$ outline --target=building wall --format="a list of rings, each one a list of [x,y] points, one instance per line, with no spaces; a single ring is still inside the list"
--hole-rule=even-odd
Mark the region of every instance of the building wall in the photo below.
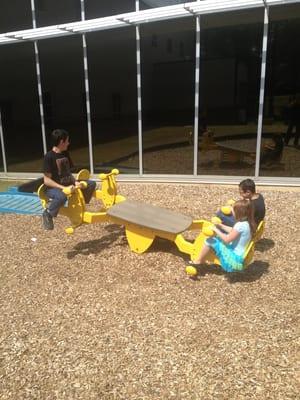
[[[142,24],[138,29],[141,42],[137,42],[137,31],[135,26],[86,34],[93,166],[89,152],[89,132],[82,35],[46,39],[37,41],[44,116],[41,121],[38,92],[36,62],[33,42],[0,45],[0,107],[7,168],[8,172],[42,172],[43,144],[42,133],[43,121],[48,149],[52,146],[48,139],[52,129],[65,128],[71,133],[73,158],[78,167],[92,168],[97,173],[116,166],[125,174],[163,174],[192,176],[196,172],[198,176],[252,176],[300,178],[300,152],[295,135],[297,125],[299,131],[300,83],[300,4],[289,4],[269,8],[268,41],[266,63],[266,79],[261,82],[262,50],[264,27],[264,8],[204,15],[200,17],[200,33],[196,27],[196,18],[192,17]],[[56,1],[35,0],[36,27],[76,21],[81,19],[81,0]],[[135,11],[136,6],[143,10],[164,5],[183,3],[182,1],[156,1],[114,0],[106,1],[84,0],[85,14],[88,19]],[[25,0],[19,8],[13,0],[2,0],[0,19],[0,32],[33,28],[31,0]],[[139,126],[137,72],[137,45],[140,45],[141,69],[141,127],[142,141],[139,147]],[[259,121],[259,110],[263,110],[261,147],[256,157],[257,136],[260,132]],[[293,130],[289,145],[278,149],[285,139],[289,123]],[[200,37],[200,59],[196,58],[196,36]],[[259,108],[259,95],[262,87],[265,91],[263,107]],[[199,147],[194,161],[195,135],[198,131]],[[195,71],[198,61],[200,69],[199,85],[195,78]],[[195,93],[199,93],[199,108],[195,107]],[[0,172],[6,169],[0,155]],[[261,158],[257,172],[257,157]]]

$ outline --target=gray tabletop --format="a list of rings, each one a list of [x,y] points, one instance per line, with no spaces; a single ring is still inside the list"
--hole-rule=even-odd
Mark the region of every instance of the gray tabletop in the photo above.
[[[188,229],[192,223],[192,218],[164,208],[131,200],[127,200],[117,204],[108,209],[107,214],[112,217],[115,217],[124,221],[128,222],[151,229],[177,234],[182,232]]]

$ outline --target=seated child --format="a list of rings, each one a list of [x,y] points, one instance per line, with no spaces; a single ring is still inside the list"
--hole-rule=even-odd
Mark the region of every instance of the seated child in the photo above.
[[[43,220],[43,225],[45,230],[53,230],[54,228],[53,218],[57,216],[60,208],[66,203],[67,197],[63,191],[64,188],[69,187],[71,192],[77,187],[81,188],[86,203],[89,203],[96,187],[96,181],[86,180],[87,187],[83,188],[80,182],[76,181],[71,172],[73,165],[71,158],[67,150],[70,143],[70,137],[67,131],[60,129],[55,129],[51,134],[53,145],[52,149],[44,156],[44,183],[46,187],[45,191],[47,196],[52,199],[44,211],[42,216]]]
[[[251,179],[246,179],[241,181],[239,185],[239,192],[242,199],[248,200],[252,203],[254,211],[254,220],[257,226],[265,217],[265,202],[263,197],[260,193],[256,193],[256,189],[254,181]],[[228,226],[232,227],[235,223],[235,218],[233,214],[225,215],[220,209],[216,214],[222,221],[222,223]]]
[[[243,269],[244,256],[245,250],[250,241],[252,236],[255,231],[255,223],[253,217],[253,203],[245,199],[236,201],[233,207],[233,214],[236,222],[232,228],[223,224],[219,224],[213,228],[216,236],[207,239],[197,259],[193,261],[190,261],[190,265],[199,265],[204,263],[209,252],[213,250],[219,259],[223,270],[227,272],[232,272],[239,271]]]

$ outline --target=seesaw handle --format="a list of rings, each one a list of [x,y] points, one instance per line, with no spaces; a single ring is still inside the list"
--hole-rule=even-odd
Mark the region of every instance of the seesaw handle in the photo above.
[[[62,190],[64,194],[68,197],[70,197],[75,191],[79,189],[83,189],[87,187],[87,182],[83,181],[78,182],[80,183],[80,187],[75,187],[74,185],[73,189],[70,189],[70,186],[68,186],[63,189]]]
[[[110,173],[104,174],[106,173],[102,173],[99,175],[101,180],[105,180],[106,179],[110,176],[114,175],[118,175],[119,174],[119,170],[117,169],[113,169]]]

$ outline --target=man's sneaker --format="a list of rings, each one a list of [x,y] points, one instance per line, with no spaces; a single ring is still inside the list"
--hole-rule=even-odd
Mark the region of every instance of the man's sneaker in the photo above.
[[[43,222],[43,226],[45,230],[52,230],[54,229],[53,218],[48,211],[49,210],[45,210],[42,215]]]

